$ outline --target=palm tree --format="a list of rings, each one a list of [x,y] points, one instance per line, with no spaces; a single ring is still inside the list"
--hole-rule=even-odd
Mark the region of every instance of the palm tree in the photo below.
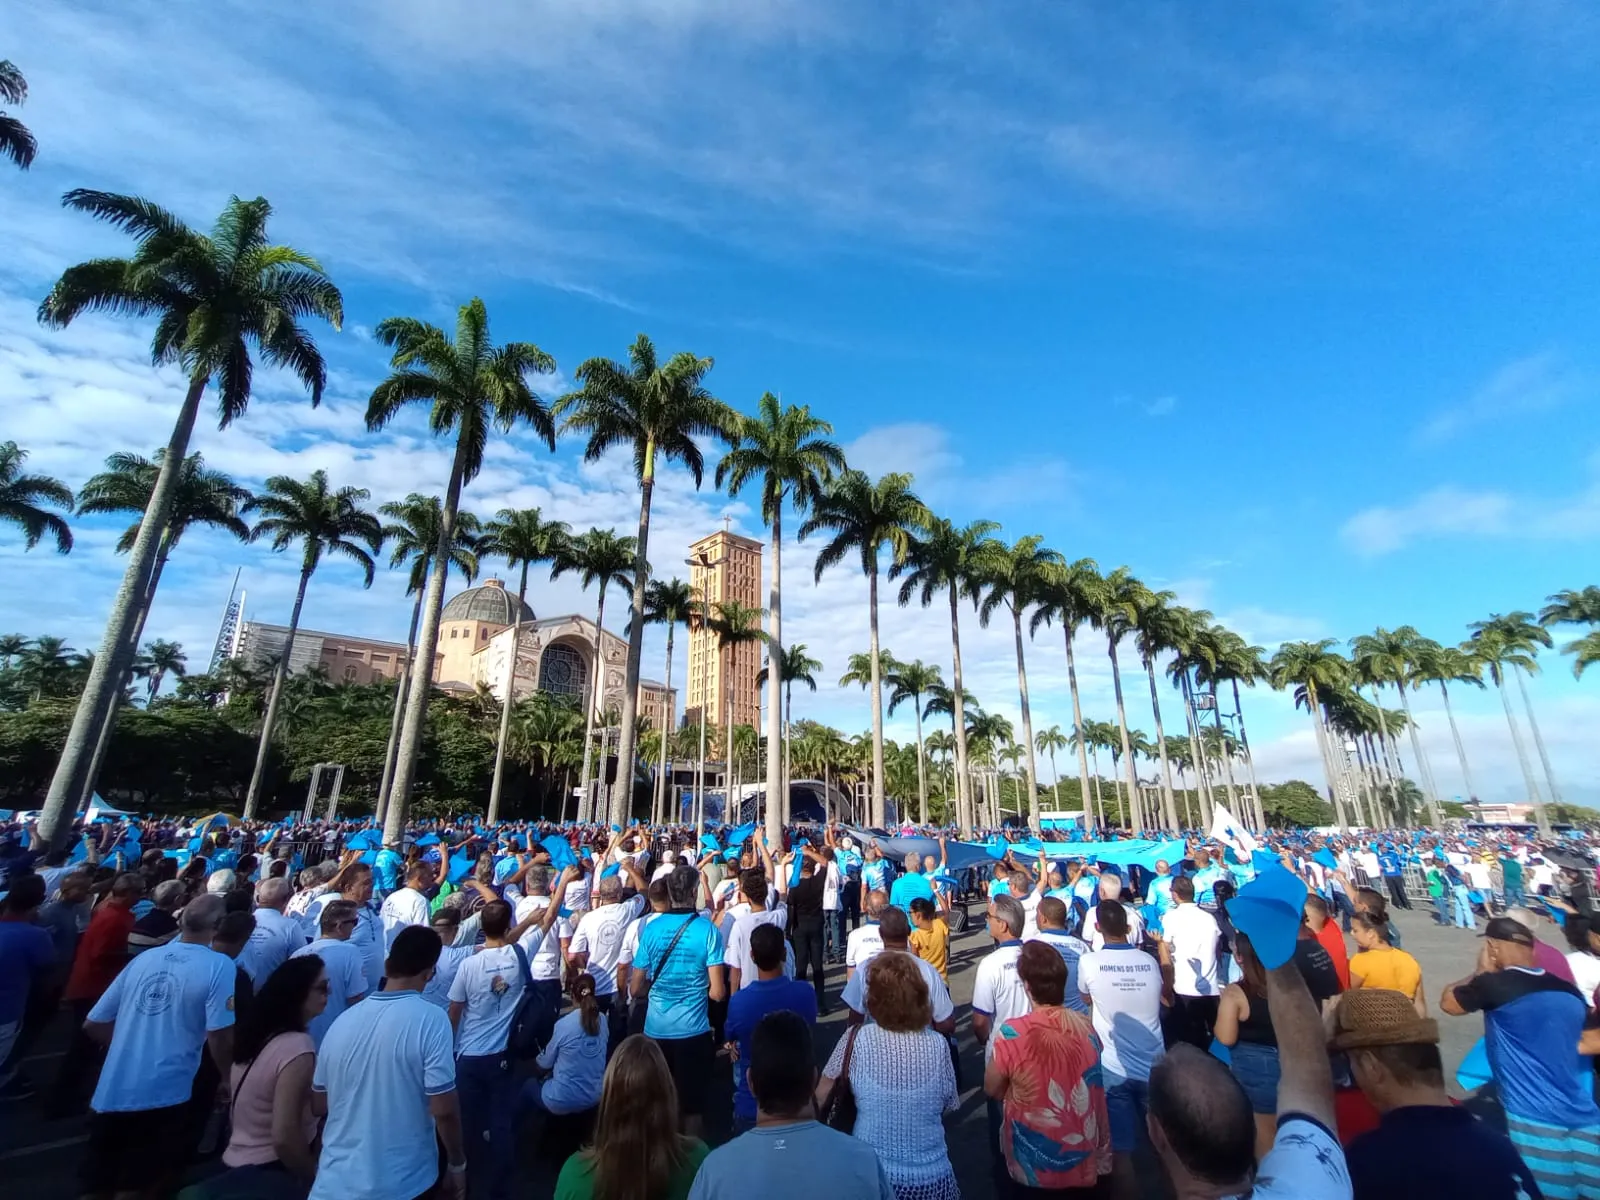
[[[910,663],[896,663],[886,678],[891,690],[887,711],[891,717],[902,702],[910,701],[914,712],[916,730],[917,780],[919,804],[919,822],[925,826],[928,821],[928,798],[923,729],[924,708],[923,697],[929,693],[931,688],[942,681],[939,668],[917,660]]]
[[[506,743],[515,691],[517,665],[520,655],[520,629],[526,594],[528,571],[531,564],[553,562],[570,535],[569,525],[561,521],[544,521],[539,509],[507,509],[499,510],[495,520],[489,523],[477,545],[478,555],[504,558],[512,568],[521,568],[512,628],[511,645],[496,744],[496,758],[486,819],[491,826],[499,820]]]
[[[671,693],[674,638],[676,625],[687,622],[693,609],[694,593],[689,584],[679,578],[668,580],[652,580],[646,592],[645,623],[665,625],[667,629],[666,650],[665,687]],[[663,737],[660,747],[660,756],[653,810],[653,822],[667,821],[667,803],[668,751],[671,737]]]
[[[43,636],[28,642],[15,656],[15,668],[24,692],[32,692],[32,699],[36,702],[48,695],[53,696],[60,694],[64,682],[71,672],[76,653],[61,637]]]
[[[991,616],[1002,607],[1012,616],[1023,737],[1019,745],[1028,790],[1026,813],[1031,831],[1039,833],[1037,773],[1025,659],[1022,622],[1024,611],[1035,601],[1050,570],[1064,567],[1065,561],[1059,553],[1044,547],[1042,536],[1029,535],[1020,538],[1011,546],[999,546],[989,559],[982,584],[985,590],[979,608],[980,625],[987,627]]]
[[[1379,627],[1372,635],[1361,635],[1351,640],[1352,664],[1358,678],[1373,684],[1375,693],[1379,684],[1389,683],[1397,688],[1407,720],[1410,742],[1426,790],[1430,826],[1440,828],[1441,814],[1429,764],[1420,742],[1414,717],[1410,709],[1408,691],[1424,682],[1417,675],[1418,662],[1439,645],[1424,637],[1413,627],[1406,625],[1392,631]]]
[[[1036,635],[1042,625],[1058,619],[1063,629],[1075,735],[1072,740],[1077,750],[1081,796],[1087,813],[1089,788],[1089,744],[1083,733],[1083,719],[1074,655],[1074,639],[1077,629],[1091,619],[1100,606],[1104,582],[1093,559],[1083,558],[1048,571],[1042,582],[1034,615],[1030,624],[1030,633]]]
[[[182,466],[169,512],[167,527],[159,541],[152,571],[130,635],[130,646],[136,648],[143,634],[165,566],[187,529],[197,525],[227,531],[242,541],[249,539],[250,527],[239,514],[252,495],[225,473],[207,468],[200,453],[189,455]],[[158,450],[153,461],[132,453],[114,453],[106,459],[106,470],[90,478],[79,492],[78,511],[82,514],[134,513],[141,517],[126,529],[115,547],[118,553],[128,552],[137,540],[142,520],[156,485],[164,452]],[[78,806],[85,807],[93,795],[116,722],[116,715],[128,674],[118,682],[118,692],[97,735],[96,744]]]
[[[19,634],[0,635],[0,669],[8,669],[12,667],[15,659],[27,649],[30,640]]]
[[[430,668],[413,671],[385,819],[383,843],[397,848],[401,843],[423,735],[446,578],[454,545],[461,493],[481,469],[491,423],[506,433],[525,423],[553,450],[556,433],[552,416],[527,381],[528,374],[554,371],[554,359],[530,342],[509,342],[497,348],[491,340],[488,315],[482,299],[476,298],[460,308],[454,337],[433,325],[414,318],[388,317],[377,325],[376,340],[393,350],[391,375],[377,386],[369,400],[365,421],[369,430],[379,431],[413,403],[429,404],[429,427],[437,436],[454,432],[456,441],[423,610],[415,661]]]
[[[142,673],[147,682],[146,705],[155,698],[168,674],[181,678],[186,674],[187,658],[180,643],[159,639],[147,643],[142,652]]]
[[[1214,624],[1206,632],[1209,662],[1206,670],[1214,693],[1216,684],[1223,682],[1231,683],[1240,748],[1250,776],[1254,813],[1257,828],[1265,828],[1266,820],[1261,803],[1260,792],[1243,716],[1239,687],[1241,682],[1253,688],[1257,680],[1266,680],[1265,651],[1262,647],[1250,645],[1241,635]],[[1220,711],[1216,717],[1220,724]]]
[[[899,604],[905,607],[916,594],[925,609],[940,590],[948,595],[953,658],[952,715],[956,762],[957,818],[963,836],[970,836],[975,816],[968,762],[958,600],[962,594],[975,598],[977,583],[999,545],[990,535],[1001,527],[993,521],[979,520],[959,528],[945,518],[931,518],[924,529],[911,535],[903,559],[891,566],[891,578],[904,575],[899,594]]]
[[[578,572],[583,590],[595,585],[598,593],[596,626],[589,694],[585,703],[584,745],[580,781],[581,800],[577,817],[581,822],[593,819],[598,810],[598,797],[592,797],[589,790],[593,763],[593,734],[595,718],[603,706],[605,666],[602,645],[605,602],[608,589],[636,570],[639,558],[635,538],[617,535],[613,530],[596,528],[566,540],[553,561],[551,579],[568,572]],[[631,766],[626,773],[631,783]]]
[[[860,470],[849,470],[837,476],[813,505],[813,513],[798,530],[801,539],[818,532],[831,535],[817,557],[813,576],[820,581],[822,574],[854,552],[868,581],[873,743],[872,823],[881,827],[885,814],[883,746],[883,703],[881,665],[878,659],[879,641],[878,594],[881,552],[888,547],[895,563],[904,561],[914,532],[926,530],[932,518],[922,501],[912,492],[910,475],[891,473],[874,482]]]
[[[792,720],[792,685],[797,682],[806,684],[814,694],[817,690],[815,673],[823,668],[822,662],[809,656],[805,643],[798,643],[779,650],[780,663],[779,668],[783,682],[783,723],[784,757],[781,790],[783,798],[783,818],[786,823],[789,815],[790,747]],[[757,674],[757,688],[769,679],[769,667],[765,664]],[[770,665],[771,655],[769,650],[768,662]]]
[[[264,492],[255,496],[245,505],[245,511],[262,514],[250,536],[250,541],[270,540],[275,553],[284,551],[297,542],[302,545],[301,570],[285,643],[274,673],[243,813],[245,820],[253,819],[259,806],[268,753],[309,580],[326,555],[346,557],[362,569],[365,587],[370,587],[375,577],[374,557],[383,547],[383,529],[377,517],[361,505],[371,494],[365,489],[346,487],[332,490],[325,472],[318,469],[305,482],[286,476],[269,477]]]
[[[1056,810],[1060,811],[1060,794],[1059,790],[1060,778],[1056,763],[1056,750],[1068,748],[1069,741],[1058,725],[1053,725],[1035,736],[1035,747],[1041,753],[1048,754],[1050,761],[1053,780],[1053,799]]]
[[[714,360],[679,351],[662,364],[650,339],[641,334],[629,349],[627,365],[599,357],[586,360],[575,373],[581,389],[558,400],[555,411],[564,418],[564,428],[586,436],[585,461],[596,462],[615,447],[631,448],[641,496],[632,587],[631,609],[618,752],[619,771],[611,809],[611,822],[624,823],[631,807],[636,713],[641,668],[651,509],[658,460],[681,462],[700,487],[705,467],[697,438],[728,438],[733,412],[706,389],[704,382]]]
[[[808,406],[783,406],[769,391],[760,398],[757,415],[737,417],[732,428],[733,444],[716,469],[716,484],[735,496],[750,483],[760,481],[762,516],[771,529],[772,560],[769,581],[769,660],[778,668],[767,673],[767,795],[766,830],[769,844],[777,845],[787,813],[788,790],[780,753],[782,711],[780,697],[787,660],[783,652],[781,624],[781,582],[782,512],[786,498],[797,513],[804,513],[820,499],[827,484],[847,467],[842,449],[828,437],[834,432],[831,424],[812,415]],[[781,805],[770,802],[781,794]]]
[[[695,620],[717,637],[719,656],[739,645],[765,642],[766,635],[761,626],[763,614],[762,609],[745,606],[733,600],[709,603],[697,602]],[[732,760],[732,741],[737,732],[734,720],[733,693],[729,688],[728,699],[725,748],[728,752],[727,764],[731,782]],[[724,819],[732,821],[736,813],[736,801],[730,786],[726,799]],[[703,803],[696,833],[700,836],[699,824],[703,824]]]
[[[1562,653],[1574,655],[1574,676],[1580,680],[1588,667],[1600,662],[1600,631],[1593,631],[1569,643],[1562,648]]]
[[[314,259],[289,247],[268,244],[265,228],[272,209],[264,199],[229,201],[209,237],[193,231],[172,214],[142,198],[78,189],[64,196],[66,206],[107,221],[136,239],[136,250],[130,259],[101,258],[68,268],[41,305],[38,318],[49,327],[64,328],[83,313],[102,312],[154,319],[153,365],[180,365],[189,380],[125,573],[47,795],[39,826],[45,840],[60,846],[70,834],[72,810],[88,772],[96,735],[118,694],[134,648],[129,639],[147,591],[158,546],[168,522],[202,395],[213,378],[218,384],[222,428],[243,414],[252,395],[252,346],[267,365],[285,368],[309,390],[313,405],[319,404],[327,373],[321,354],[299,319],[318,316],[338,328],[342,320],[342,297]]]
[[[1165,750],[1167,758],[1177,773],[1183,801],[1185,827],[1192,828],[1194,824],[1185,774],[1194,764],[1190,740],[1187,736],[1168,736],[1165,740]]]
[[[1466,795],[1469,803],[1476,803],[1477,799],[1463,742],[1453,714],[1448,688],[1448,683],[1467,683],[1483,689],[1482,667],[1473,657],[1459,648],[1431,643],[1420,650],[1413,668],[1413,677],[1417,685],[1426,682],[1437,683],[1440,689],[1464,781]]]
[[[23,529],[26,549],[31,550],[48,534],[53,538],[60,553],[68,553],[74,544],[71,529],[63,518],[46,510],[45,505],[63,508],[70,514],[73,510],[73,492],[64,483],[50,476],[23,474],[22,468],[29,454],[13,441],[0,442],[0,519]]]
[[[1324,722],[1322,693],[1334,693],[1348,685],[1350,667],[1348,661],[1332,650],[1334,639],[1322,639],[1315,642],[1300,641],[1283,643],[1268,664],[1270,685],[1279,690],[1293,686],[1297,687],[1297,704],[1303,699],[1314,725],[1314,732],[1338,820],[1343,825],[1346,820]]]
[[[1140,598],[1136,623],[1135,645],[1147,672],[1155,731],[1151,758],[1159,760],[1162,770],[1161,784],[1165,827],[1169,829],[1179,828],[1172,784],[1171,766],[1166,757],[1166,737],[1162,721],[1156,677],[1155,662],[1160,655],[1178,650],[1204,628],[1204,623],[1188,610],[1176,605],[1176,594],[1170,591],[1146,591]],[[1237,810],[1230,774],[1229,779],[1229,803]]]
[[[1528,719],[1535,746],[1541,760],[1550,795],[1550,802],[1556,806],[1563,802],[1526,686],[1526,678],[1538,673],[1537,655],[1539,650],[1553,646],[1552,634],[1528,612],[1514,611],[1506,614],[1491,614],[1487,621],[1469,624],[1476,634],[1492,627],[1509,649],[1521,652],[1521,658],[1511,663]]]
[[[1539,611],[1539,622],[1547,627],[1559,624],[1600,624],[1600,586],[1591,585],[1579,590],[1567,589],[1547,597],[1547,605]]]
[[[1113,677],[1121,752],[1113,755],[1114,761],[1120,758],[1128,767],[1125,783],[1129,800],[1129,828],[1135,832],[1143,831],[1143,819],[1135,803],[1137,788],[1120,676],[1117,648],[1121,640],[1137,628],[1138,616],[1150,591],[1125,567],[1119,567],[1105,576],[1102,587],[1095,589],[1096,608],[1090,615],[1091,624],[1106,635]]]
[[[4,112],[0,112],[0,155],[10,159],[16,165],[26,171],[36,156],[37,143],[32,133],[19,119]],[[26,101],[28,90],[26,81],[20,70],[9,60],[0,60],[0,102],[19,107]]]
[[[443,508],[441,498],[412,492],[404,500],[380,505],[380,513],[391,521],[383,529],[386,541],[394,546],[388,563],[391,569],[411,563],[406,594],[415,596],[404,658],[397,681],[383,771],[377,795],[376,819],[381,826],[385,819],[415,656],[416,641],[434,553],[438,546]],[[478,560],[474,549],[481,523],[470,511],[457,512],[449,562],[470,583],[477,576]]]

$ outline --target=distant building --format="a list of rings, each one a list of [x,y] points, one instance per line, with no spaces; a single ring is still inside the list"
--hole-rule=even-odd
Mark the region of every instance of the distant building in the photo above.
[[[721,649],[714,631],[691,626],[689,641],[689,677],[685,718],[698,723],[700,707],[705,705],[706,721],[719,727],[727,723],[730,695],[735,725],[759,726],[760,696],[756,680],[762,664],[761,644],[756,641]],[[690,547],[690,584],[698,598],[708,605],[732,601],[751,608],[760,608],[762,543],[724,530],[699,540]]]
[[[536,689],[581,699],[588,694],[595,667],[595,622],[577,615],[539,619],[525,602],[522,607],[522,625],[513,638],[517,600],[498,579],[488,579],[481,585],[460,592],[443,605],[432,681],[443,690],[470,693],[481,683],[503,701],[509,673],[515,697],[521,698]],[[288,663],[292,674],[320,664],[333,682],[366,683],[397,677],[406,658],[406,645],[302,629],[297,632]],[[597,712],[621,708],[625,674],[627,643],[606,630],[601,635],[601,687]],[[260,667],[282,655],[288,628],[247,621],[241,624],[236,655]],[[641,679],[638,708],[655,729],[671,729],[675,716],[675,693],[656,681]],[[508,671],[514,651],[515,673]]]

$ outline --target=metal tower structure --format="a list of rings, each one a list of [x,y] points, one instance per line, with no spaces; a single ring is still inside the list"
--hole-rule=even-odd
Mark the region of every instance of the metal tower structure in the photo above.
[[[236,569],[229,595],[220,623],[209,667],[211,673],[217,672],[225,660],[233,654],[243,612],[244,594],[237,590],[241,569]]]

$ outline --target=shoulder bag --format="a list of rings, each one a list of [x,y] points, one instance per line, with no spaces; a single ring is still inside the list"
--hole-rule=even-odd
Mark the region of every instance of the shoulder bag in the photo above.
[[[646,985],[643,994],[629,997],[628,1033],[643,1033],[648,1007],[649,992],[681,939],[697,918],[697,915],[690,915],[679,928],[651,972],[646,978]]]
[[[818,1117],[821,1122],[830,1128],[849,1134],[853,1133],[857,1118],[857,1106],[849,1076],[855,1041],[863,1026],[852,1027],[847,1036],[847,1042],[840,1072]]]
[[[512,948],[519,964],[524,988],[509,1029],[505,1054],[512,1060],[523,1060],[536,1057],[541,1049],[539,1035],[541,1031],[535,990],[529,959],[520,944],[512,943]]]

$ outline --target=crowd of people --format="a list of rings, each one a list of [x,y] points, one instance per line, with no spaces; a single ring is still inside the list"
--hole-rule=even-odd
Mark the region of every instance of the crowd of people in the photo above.
[[[1004,1197],[1171,1194],[1180,1197],[1572,1197],[1600,1195],[1600,1113],[1589,1055],[1599,1050],[1600,926],[1593,909],[1594,872],[1568,846],[1422,831],[1353,836],[1269,835],[1262,844],[1189,838],[1176,861],[1121,867],[1030,841],[996,847],[984,869],[953,871],[943,835],[936,856],[897,851],[891,840],[833,826],[788,830],[780,846],[750,828],[707,838],[690,828],[418,825],[404,846],[377,846],[359,824],[149,824],[91,828],[69,852],[44,852],[25,826],[0,833],[0,1098],[62,1117],[89,1111],[83,1194],[156,1199],[188,1186],[192,1200],[401,1200],[517,1195],[526,1138],[553,1162],[558,1200],[676,1200],[748,1194],[944,1200],[961,1195],[945,1127],[976,1088],[985,1103],[991,1172],[981,1191]],[[1440,924],[1483,927],[1475,970],[1431,994],[1391,915],[1426,891]],[[1482,1012],[1497,1123],[1450,1099],[1440,1053],[1438,1019]],[[1265,871],[1292,873],[1305,893],[1292,948],[1269,954],[1243,929],[1252,881]],[[62,1011],[71,1036],[54,1078],[38,1090],[16,1067]],[[961,1014],[949,988],[958,944],[973,949],[971,1005]],[[970,903],[982,909],[982,934],[957,943],[951,925]],[[842,1006],[844,1031],[824,1058],[815,1025]],[[982,1077],[963,1079],[963,1050],[977,1043]]]

